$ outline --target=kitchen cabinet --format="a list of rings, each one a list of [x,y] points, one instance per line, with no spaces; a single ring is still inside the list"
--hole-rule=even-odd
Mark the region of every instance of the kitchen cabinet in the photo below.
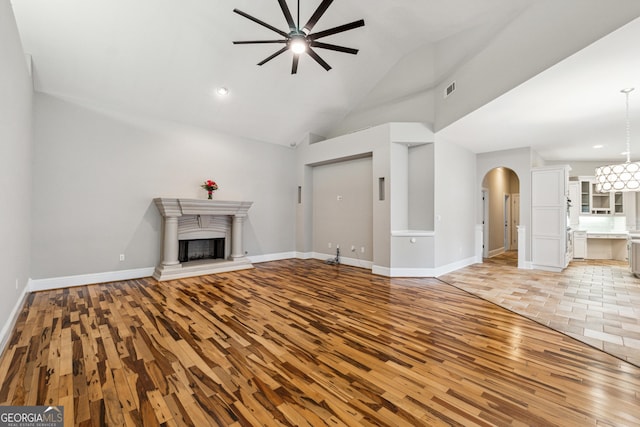
[[[568,227],[567,219],[568,187],[569,183],[568,176],[570,168],[566,166],[553,166],[536,168],[532,169],[531,176],[532,189],[531,208],[532,268],[559,272],[567,266],[570,250],[570,240],[571,236]]]
[[[629,260],[631,272],[637,277],[640,277],[640,232],[635,231],[629,234],[629,239],[628,243],[629,249]]]
[[[624,215],[624,198],[622,192],[610,192],[602,193],[597,191],[596,184],[593,177],[579,177],[580,197],[580,215]]]
[[[587,235],[586,231],[577,230],[573,232],[573,259],[583,259],[587,258]]]
[[[569,181],[569,201],[570,199],[569,213],[570,225],[575,226],[579,225],[579,217],[581,209],[581,191],[580,187],[581,183],[578,181]]]
[[[589,214],[591,211],[591,181],[587,180],[580,180],[580,214]]]

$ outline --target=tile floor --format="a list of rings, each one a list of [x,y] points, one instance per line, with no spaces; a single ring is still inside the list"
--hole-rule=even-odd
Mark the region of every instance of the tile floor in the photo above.
[[[502,255],[439,277],[443,281],[547,326],[640,367],[640,280],[631,274],[626,263],[617,261],[599,260],[573,261],[562,273],[517,269],[517,252],[508,252]]]

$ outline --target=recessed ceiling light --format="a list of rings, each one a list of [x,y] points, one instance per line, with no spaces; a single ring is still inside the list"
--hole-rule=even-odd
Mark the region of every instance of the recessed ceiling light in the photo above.
[[[600,149],[604,147],[603,145],[599,144],[598,145],[594,145],[593,148],[596,149]]]
[[[220,96],[225,96],[229,94],[229,89],[225,87],[218,87],[216,90],[216,94],[218,94]]]

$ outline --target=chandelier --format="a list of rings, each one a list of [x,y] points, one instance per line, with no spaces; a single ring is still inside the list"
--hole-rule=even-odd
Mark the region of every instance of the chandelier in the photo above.
[[[620,91],[626,95],[626,154],[627,158],[626,163],[602,166],[595,169],[595,174],[596,190],[599,192],[609,192],[614,191],[618,192],[633,191],[640,191],[640,162],[630,162],[630,130],[629,107],[629,95],[635,88],[627,88]]]

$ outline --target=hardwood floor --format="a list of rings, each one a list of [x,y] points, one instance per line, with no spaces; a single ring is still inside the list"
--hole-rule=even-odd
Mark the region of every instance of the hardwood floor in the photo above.
[[[287,260],[256,265],[255,269],[160,283],[152,279],[125,281],[30,294],[0,364],[0,405],[65,405],[66,425],[268,426],[377,425],[385,426],[592,425],[623,426],[640,425],[640,369],[548,328],[435,279],[390,279],[372,275],[366,270],[344,266],[330,266],[318,261]]]

